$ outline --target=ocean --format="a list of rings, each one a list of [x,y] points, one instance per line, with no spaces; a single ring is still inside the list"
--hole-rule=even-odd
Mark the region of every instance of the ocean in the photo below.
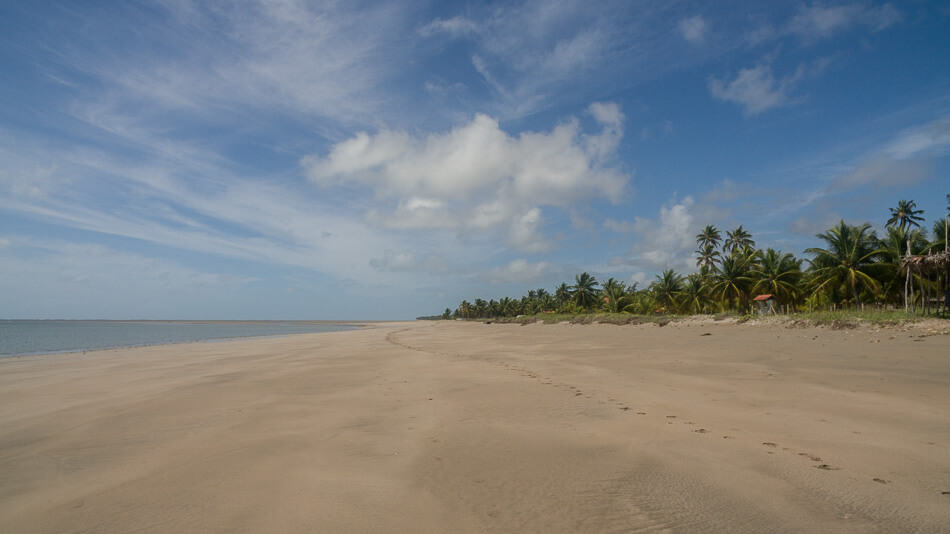
[[[357,324],[326,323],[303,321],[133,321],[73,320],[0,320],[0,356],[82,351],[100,349],[240,338],[340,331],[358,328]]]

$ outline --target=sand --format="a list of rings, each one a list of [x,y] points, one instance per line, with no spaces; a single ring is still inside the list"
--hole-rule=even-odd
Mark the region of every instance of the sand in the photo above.
[[[386,323],[358,331],[0,359],[0,532],[755,532],[950,532],[950,465],[950,336],[920,330],[786,328],[782,325],[688,324],[624,326],[602,325],[493,325],[453,322]]]

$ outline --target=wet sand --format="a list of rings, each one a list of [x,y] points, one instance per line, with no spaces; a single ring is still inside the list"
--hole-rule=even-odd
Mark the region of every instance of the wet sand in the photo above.
[[[0,532],[949,532],[950,526],[950,336],[921,329],[843,330],[715,323],[625,326],[599,325],[491,325],[453,322],[380,324],[358,331],[0,359]]]

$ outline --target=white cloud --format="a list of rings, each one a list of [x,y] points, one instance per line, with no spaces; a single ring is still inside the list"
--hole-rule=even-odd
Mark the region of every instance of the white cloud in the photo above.
[[[709,83],[710,93],[716,98],[741,105],[747,115],[755,115],[770,109],[788,104],[790,100],[788,94],[790,90],[801,77],[804,72],[800,70],[791,76],[780,79],[775,78],[769,65],[763,64],[754,67],[740,70],[735,79],[725,82],[716,78],[710,78]]]
[[[936,176],[935,158],[950,153],[950,117],[942,117],[923,125],[905,130],[896,135],[894,140],[867,156],[853,167],[835,177],[828,186],[828,192],[840,192],[864,186],[905,186],[921,182]]]
[[[695,270],[693,255],[695,244],[695,219],[691,211],[695,203],[691,197],[687,197],[671,206],[662,206],[657,220],[636,218],[634,228],[640,238],[634,246],[630,263],[642,269],[656,271],[671,268],[681,272]]]
[[[582,132],[576,119],[563,123],[546,132],[524,132],[514,137],[502,130],[496,119],[478,114],[469,122],[445,132],[419,136],[385,130],[374,134],[360,133],[333,146],[326,156],[308,156],[301,161],[311,181],[323,187],[355,183],[370,187],[380,199],[395,198],[399,204],[390,215],[371,210],[369,219],[400,228],[448,228],[474,230],[508,226],[509,243],[523,251],[536,252],[550,247],[540,232],[543,222],[540,205],[567,207],[594,196],[618,201],[628,177],[607,164],[615,154],[622,134],[623,113],[614,103],[595,103],[589,109],[603,129],[596,133]]]
[[[920,127],[903,132],[883,150],[886,154],[896,159],[906,159],[921,155],[938,155],[946,153],[950,148],[950,117],[944,117]]]
[[[791,19],[786,28],[787,32],[794,35],[807,42],[828,38],[836,32],[844,30],[857,25],[868,27],[871,31],[878,31],[888,28],[901,20],[902,14],[890,3],[875,7],[855,3],[833,6],[826,6],[816,5],[808,6],[802,5],[796,15]]]
[[[692,44],[700,44],[704,41],[707,30],[707,24],[704,18],[700,15],[696,15],[679,21],[677,27],[682,37]]]
[[[541,235],[540,231],[543,221],[540,208],[532,208],[525,213],[516,217],[511,227],[509,235],[509,240],[510,244],[519,250],[527,252],[542,252],[550,248],[551,244]]]
[[[746,40],[753,46],[790,36],[797,38],[803,44],[810,45],[857,27],[863,27],[873,32],[879,32],[900,22],[903,18],[902,13],[889,2],[878,6],[872,6],[867,3],[858,3],[831,5],[816,4],[801,4],[795,14],[786,23],[775,25],[764,23],[746,33]]]
[[[546,262],[531,263],[524,259],[516,259],[504,266],[495,268],[490,271],[489,276],[492,282],[497,283],[521,283],[523,284],[535,282],[550,274],[553,270],[552,266]]]
[[[428,24],[419,29],[419,33],[424,36],[430,36],[441,33],[444,33],[456,36],[476,33],[479,29],[477,24],[471,20],[461,16],[456,16],[448,19],[443,19],[439,18],[435,19]]]

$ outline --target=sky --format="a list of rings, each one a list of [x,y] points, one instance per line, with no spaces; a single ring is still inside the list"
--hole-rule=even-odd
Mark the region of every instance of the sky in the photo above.
[[[0,14],[0,318],[285,319],[406,319],[440,312],[464,299],[518,296],[540,286],[549,290],[583,271],[645,286],[662,270],[695,271],[695,234],[708,223],[727,230],[743,224],[759,245],[797,254],[822,242],[814,236],[840,221],[872,224],[879,232],[898,199],[915,200],[930,225],[946,213],[950,176],[950,9],[946,2],[673,1],[365,2],[132,0],[125,2],[3,2]]]

